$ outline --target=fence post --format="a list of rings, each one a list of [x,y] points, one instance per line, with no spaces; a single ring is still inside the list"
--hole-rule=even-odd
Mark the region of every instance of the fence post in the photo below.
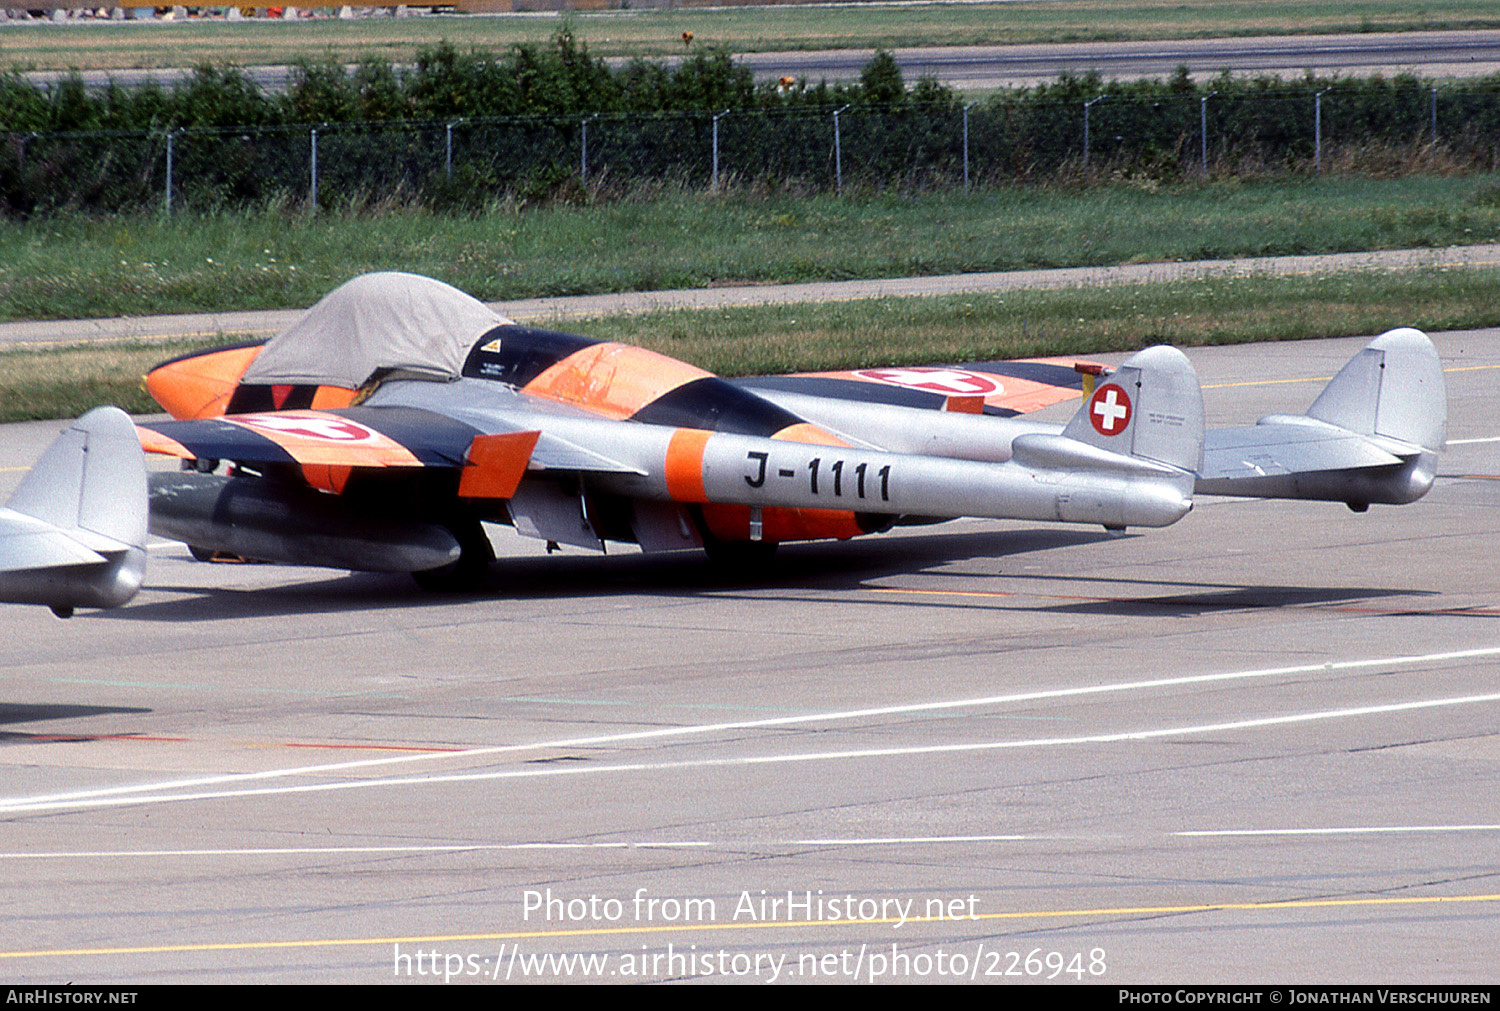
[[[316,215],[318,207],[318,153],[317,128],[310,128],[310,186],[309,195],[310,213]]]
[[[838,194],[842,193],[841,139],[840,126],[840,115],[850,107],[848,104],[833,112],[836,167],[836,187]]]
[[[1321,174],[1321,99],[1328,89],[1315,93],[1315,174]]]
[[[1432,142],[1435,146],[1438,141],[1437,118],[1437,88],[1435,85],[1431,87],[1431,126]]]
[[[582,133],[581,142],[581,182],[586,186],[588,181],[588,123],[597,118],[599,114],[595,113],[582,121],[581,129]]]
[[[712,192],[719,193],[719,174],[720,168],[719,145],[719,122],[721,118],[727,115],[730,110],[727,109],[712,116]]]
[[[1206,129],[1206,104],[1209,98],[1214,97],[1217,93],[1211,92],[1200,99],[1200,151],[1202,174],[1206,177],[1208,173]]]
[[[1100,95],[1084,103],[1084,157],[1083,161],[1085,176],[1088,176],[1090,165],[1090,110],[1093,105],[1106,99],[1107,95]]]
[[[166,175],[165,198],[165,215],[170,218],[172,211],[173,171],[174,165],[174,146],[175,130],[169,130],[166,137]]]
[[[447,121],[445,131],[445,172],[447,179],[451,180],[452,176],[452,145],[453,129],[454,123],[451,121]]]
[[[963,110],[963,166],[964,186],[966,193],[970,187],[969,128],[969,112],[973,105],[964,105]]]

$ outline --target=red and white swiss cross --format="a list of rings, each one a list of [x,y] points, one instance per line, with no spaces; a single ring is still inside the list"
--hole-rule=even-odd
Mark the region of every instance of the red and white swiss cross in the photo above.
[[[1102,435],[1113,436],[1122,432],[1128,427],[1132,411],[1132,404],[1126,391],[1118,385],[1111,383],[1098,388],[1090,400],[1088,410],[1088,417],[1094,429]]]
[[[857,378],[905,388],[951,396],[985,396],[1002,392],[1003,388],[996,378],[987,374],[957,368],[919,367],[895,367],[853,371],[851,374]]]
[[[244,426],[270,433],[343,443],[372,441],[379,437],[378,433],[362,425],[341,417],[313,412],[292,412],[265,414],[226,419]]]

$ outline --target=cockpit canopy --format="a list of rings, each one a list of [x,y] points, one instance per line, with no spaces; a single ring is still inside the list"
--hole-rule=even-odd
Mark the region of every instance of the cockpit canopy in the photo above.
[[[512,323],[473,297],[449,285],[424,276],[397,272],[380,272],[358,276],[329,293],[292,326],[269,341],[242,376],[244,384],[331,386],[355,390],[373,378],[457,380],[471,346],[490,329]]]
[[[327,295],[292,325],[269,341],[200,351],[159,364],[145,378],[152,396],[176,418],[209,418],[232,414],[293,409],[331,409],[349,406],[387,379],[412,379],[444,382],[458,379],[468,351],[494,329],[515,325],[469,295],[434,279],[406,273],[380,272],[354,278]]]

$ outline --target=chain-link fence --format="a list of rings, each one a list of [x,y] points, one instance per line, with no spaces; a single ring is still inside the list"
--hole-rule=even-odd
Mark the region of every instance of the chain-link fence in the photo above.
[[[1493,168],[1500,145],[1500,93],[1492,88],[1434,87],[1407,81],[1398,93],[1320,91],[1196,93],[1151,99],[1105,95],[1073,102],[1002,101],[970,106],[858,107],[680,114],[500,119],[130,132],[0,134],[0,212],[23,216],[61,208],[112,211],[159,207],[167,212],[278,204],[321,209],[415,202],[434,207],[473,206],[508,195],[532,198],[555,195],[569,186],[660,181],[717,189],[731,183],[841,190],[851,185],[934,187],[1057,177],[1061,173],[1129,173],[1166,177],[1251,171],[1317,172],[1329,165],[1329,154],[1372,150],[1441,149],[1451,160],[1479,170]]]

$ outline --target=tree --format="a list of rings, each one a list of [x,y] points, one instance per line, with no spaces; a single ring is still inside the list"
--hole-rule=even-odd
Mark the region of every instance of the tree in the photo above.
[[[860,89],[863,100],[868,104],[891,105],[903,103],[907,97],[903,75],[899,65],[891,54],[884,50],[879,50],[860,72]]]

